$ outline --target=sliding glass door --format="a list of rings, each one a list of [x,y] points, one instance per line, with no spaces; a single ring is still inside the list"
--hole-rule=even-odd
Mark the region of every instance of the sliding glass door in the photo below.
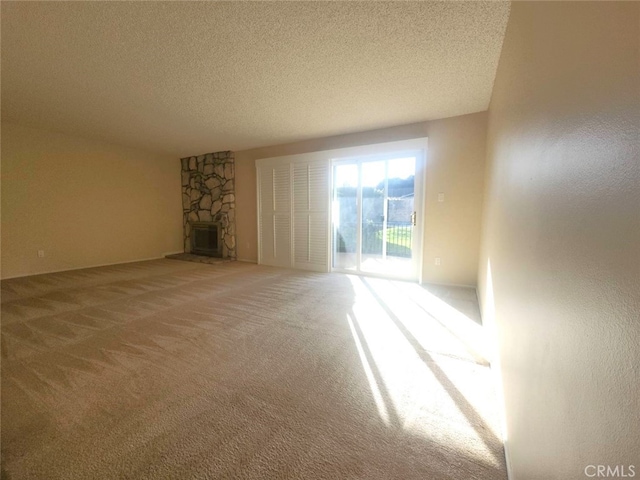
[[[334,270],[355,272],[416,280],[419,272],[419,233],[416,227],[417,212],[416,195],[422,192],[417,182],[421,152],[398,152],[400,153],[355,158],[334,160],[333,167],[332,216],[332,265]]]

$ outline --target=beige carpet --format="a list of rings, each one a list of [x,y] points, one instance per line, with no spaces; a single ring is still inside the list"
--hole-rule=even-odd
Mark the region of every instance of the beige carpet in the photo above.
[[[478,344],[478,325],[417,285],[334,274],[315,274],[265,267],[239,262],[209,265],[169,260],[161,260],[2,281],[2,479],[240,478],[369,479],[505,479],[506,474],[489,369]]]

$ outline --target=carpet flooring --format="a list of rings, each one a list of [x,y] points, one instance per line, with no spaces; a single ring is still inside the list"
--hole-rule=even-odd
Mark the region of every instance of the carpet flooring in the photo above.
[[[337,274],[308,273],[238,262],[210,265],[165,259],[7,280],[2,282],[2,479],[197,479],[201,478],[276,479],[506,479],[506,470],[490,370],[479,345],[478,324],[424,288],[413,284]],[[462,291],[457,299],[468,303],[475,297]]]

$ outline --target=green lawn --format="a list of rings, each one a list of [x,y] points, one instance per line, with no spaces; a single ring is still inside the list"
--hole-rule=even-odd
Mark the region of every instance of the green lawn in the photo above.
[[[387,254],[392,256],[407,257],[411,257],[411,251],[413,227],[409,225],[402,225],[398,226],[392,226],[387,228]],[[363,228],[362,249],[363,253],[373,254],[382,252],[382,230],[378,227],[365,225]],[[355,228],[351,229],[346,229],[338,233],[338,252],[355,252]]]
[[[412,230],[413,230],[411,226],[395,226],[387,228],[387,243],[394,244],[400,246],[411,248],[412,234]],[[377,233],[377,238],[381,240],[382,238],[382,230]]]
[[[412,226],[406,225],[400,226],[392,226],[387,228],[387,254],[392,256],[411,257]],[[378,231],[376,234],[376,240],[381,243],[382,240],[382,231]]]

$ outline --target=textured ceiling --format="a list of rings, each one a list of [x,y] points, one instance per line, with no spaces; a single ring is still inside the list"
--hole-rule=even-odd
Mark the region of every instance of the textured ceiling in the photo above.
[[[238,150],[464,114],[487,110],[509,12],[509,3],[499,2],[105,2],[2,2],[2,119],[181,156],[228,149]]]

